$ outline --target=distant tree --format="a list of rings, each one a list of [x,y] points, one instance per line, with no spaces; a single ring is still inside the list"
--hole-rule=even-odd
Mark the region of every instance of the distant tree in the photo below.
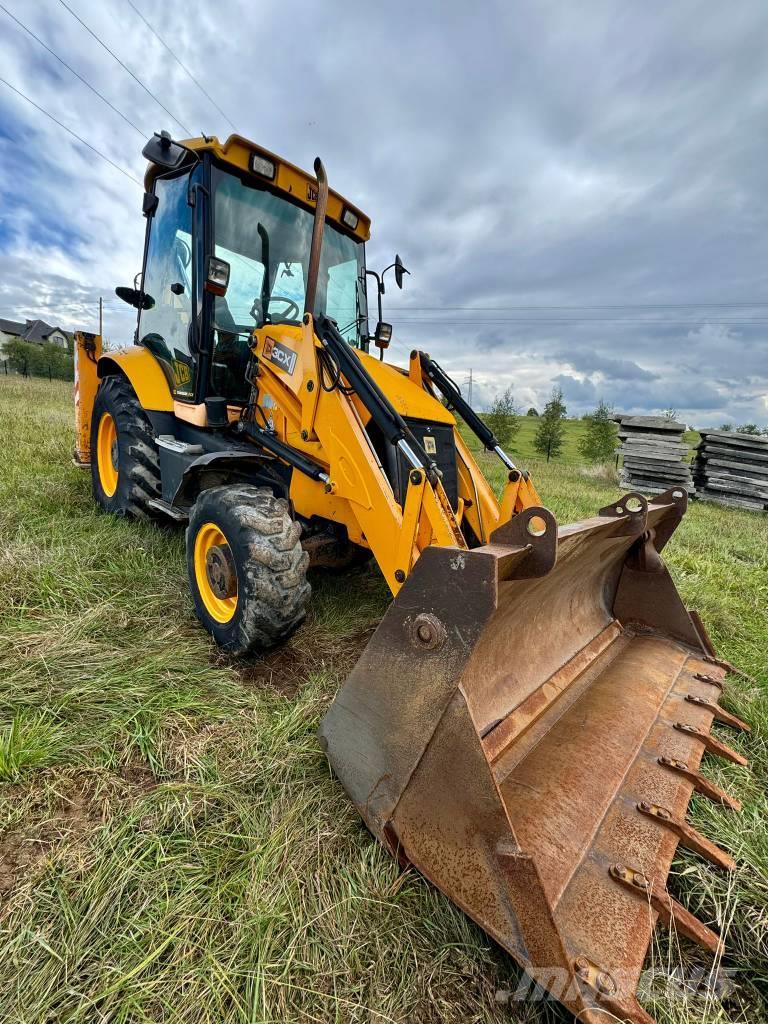
[[[664,418],[668,420],[673,421],[677,420],[679,415],[677,410],[671,407],[669,407],[662,410],[662,414]]]
[[[41,345],[22,341],[18,339],[13,339],[5,344],[5,357],[8,361],[10,368],[18,373],[30,376],[46,376],[50,378],[72,380],[74,376],[74,361],[72,355],[58,346],[46,343]]]
[[[526,414],[527,417],[537,417],[540,415],[539,414],[535,407],[530,407],[532,408],[529,408]]]
[[[617,445],[617,427],[613,419],[614,409],[601,399],[596,410],[584,417],[587,425],[586,430],[579,442],[578,449],[581,455],[589,462],[597,464],[611,461],[615,457]]]
[[[514,402],[512,388],[510,385],[502,394],[495,397],[491,405],[490,411],[484,417],[487,425],[492,431],[498,440],[502,448],[510,446],[520,428],[519,415]]]
[[[747,423],[736,428],[739,433],[754,435],[761,435],[763,432],[760,427],[753,423]]]
[[[719,430],[723,432],[730,432],[734,430],[734,427],[732,423],[727,422],[720,425]]]
[[[551,396],[545,407],[538,426],[534,440],[534,448],[548,459],[559,456],[563,446],[565,429],[563,421],[566,415],[566,409],[561,388],[555,387],[552,391]]]

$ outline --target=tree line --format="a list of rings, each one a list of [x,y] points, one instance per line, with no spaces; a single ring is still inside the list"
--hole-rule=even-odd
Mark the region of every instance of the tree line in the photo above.
[[[609,462],[615,458],[617,446],[617,426],[613,419],[614,409],[601,400],[595,410],[584,417],[585,429],[578,443],[578,451],[586,461],[597,464]],[[567,411],[562,390],[558,387],[554,387],[541,415],[533,407],[527,411],[526,416],[539,418],[533,444],[536,451],[548,461],[561,455],[565,440],[565,423]],[[521,417],[514,401],[513,391],[511,387],[495,398],[489,411],[484,418],[503,448],[511,447],[521,425]]]
[[[45,376],[53,379],[74,380],[74,358],[71,353],[57,345],[48,343],[36,344],[22,341],[18,339],[13,339],[5,343],[4,358],[12,371],[27,376]]]

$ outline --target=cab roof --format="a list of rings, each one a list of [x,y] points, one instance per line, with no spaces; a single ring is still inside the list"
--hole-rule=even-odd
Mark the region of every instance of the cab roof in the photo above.
[[[278,192],[286,193],[308,209],[314,210],[317,198],[317,178],[240,135],[233,134],[223,143],[214,136],[198,137],[179,141],[181,145],[197,153],[209,152],[219,161],[244,174],[260,184],[266,184]],[[370,236],[370,219],[355,206],[330,189],[328,199],[327,218],[334,222],[344,231],[362,241],[367,241]],[[155,163],[149,163],[145,176],[145,189],[151,191],[155,178],[166,171]],[[272,164],[275,169],[272,178],[254,171],[254,155],[265,162],[261,166]],[[358,219],[354,229],[341,218],[349,211],[347,221],[351,221],[353,216]]]

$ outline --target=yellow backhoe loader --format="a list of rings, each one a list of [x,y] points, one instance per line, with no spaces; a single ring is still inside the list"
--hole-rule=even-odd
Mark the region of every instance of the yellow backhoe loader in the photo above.
[[[437,361],[416,350],[402,369],[382,360],[392,330],[381,318],[382,277],[375,274],[380,318],[373,336],[368,334],[365,252],[370,220],[328,186],[322,163],[312,176],[240,136],[175,141],[162,132],[146,143],[146,240],[141,278],[117,293],[139,311],[133,347],[102,353],[99,336],[78,335],[76,383],[77,462],[90,466],[95,499],[107,512],[185,522],[189,581],[197,616],[221,647],[238,655],[279,643],[301,622],[311,592],[305,575],[310,564],[342,566],[372,553],[395,599],[321,725],[321,741],[332,766],[372,832],[403,865],[413,864],[584,1022],[649,1021],[635,990],[653,929],[659,921],[717,952],[720,938],[671,897],[665,882],[678,843],[727,870],[734,862],[685,821],[693,791],[730,806],[737,803],[698,771],[704,753],[744,760],[709,733],[713,720],[747,728],[718,705],[728,664],[719,660],[697,615],[685,609],[660,555],[686,511],[687,493],[677,488],[651,500],[631,493],[579,523],[558,527],[526,472],[516,467]],[[505,467],[506,485],[499,502],[457,428],[457,415]],[[406,271],[398,258],[392,266],[398,285]]]

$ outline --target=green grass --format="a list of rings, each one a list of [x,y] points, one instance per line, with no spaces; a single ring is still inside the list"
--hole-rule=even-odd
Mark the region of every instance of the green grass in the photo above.
[[[513,456],[525,462],[542,461],[542,456],[536,452],[534,445],[534,439],[540,421],[538,417],[520,416],[519,421],[519,429],[510,448],[510,452]],[[584,459],[578,451],[578,444],[585,431],[586,425],[583,420],[573,420],[569,419],[564,421],[564,436],[563,445],[560,455],[554,461],[563,464],[583,463]]]
[[[510,454],[524,465],[534,467],[546,462],[546,458],[535,450],[534,440],[539,422],[539,417],[519,416],[519,429],[509,449]],[[566,419],[564,423],[564,439],[561,453],[550,462],[563,467],[571,467],[584,464],[585,461],[578,448],[579,442],[586,431],[586,422],[580,419]],[[682,438],[689,446],[689,458],[694,457],[694,450],[700,440],[700,434],[696,431],[686,431]],[[477,450],[478,442],[466,429],[463,434],[473,450]]]
[[[45,381],[0,378],[4,438],[0,490],[0,1020],[17,1024],[117,1022],[423,1022],[550,1024],[567,1018],[551,1005],[496,1002],[496,992],[515,988],[519,973],[510,959],[415,872],[403,874],[366,831],[330,772],[315,735],[319,719],[389,601],[374,570],[316,579],[311,616],[285,649],[241,666],[220,656],[194,618],[185,577],[182,533],[114,520],[93,508],[88,476],[72,467],[71,387]],[[768,517],[695,503],[667,551],[672,570],[686,601],[700,609],[722,653],[761,680],[761,687],[733,680],[728,705],[756,727],[749,737],[727,739],[750,756],[750,770],[707,759],[706,772],[745,801],[740,817],[697,799],[690,810],[695,825],[739,858],[739,871],[730,880],[688,855],[679,856],[669,885],[689,908],[728,933],[727,967],[735,971],[736,992],[722,1007],[656,993],[647,1004],[664,1024],[766,1021],[761,999],[768,987],[768,778],[766,650],[768,646]],[[618,494],[610,475],[536,462],[536,485],[560,521],[584,518]],[[653,962],[707,969],[711,959],[683,942],[679,948],[660,932]],[[496,462],[482,457],[493,480],[502,480]]]

